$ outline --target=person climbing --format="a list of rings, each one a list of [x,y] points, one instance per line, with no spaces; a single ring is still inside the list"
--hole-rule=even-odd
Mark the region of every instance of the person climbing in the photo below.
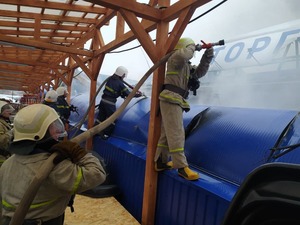
[[[214,56],[214,52],[213,48],[208,48],[203,55],[198,66],[192,65],[189,61],[194,55],[195,50],[200,51],[201,49],[201,45],[195,45],[195,42],[190,38],[181,38],[175,47],[175,50],[168,60],[166,74],[163,89],[159,96],[160,104],[160,112],[162,117],[161,130],[161,134],[158,143],[154,159],[155,163],[155,171],[161,171],[174,168],[178,170],[178,175],[188,180],[195,180],[199,179],[199,174],[196,172],[190,169],[184,152],[185,138],[185,133],[183,123],[183,111],[187,112],[190,110],[190,106],[186,100],[189,92],[189,86],[195,87],[195,85],[189,85],[189,81],[192,79],[197,82],[199,78],[203,77],[208,71],[210,63]],[[170,155],[172,160],[170,162],[169,160]]]
[[[128,72],[127,68],[123,66],[119,66],[111,77],[107,80],[99,106],[99,110],[95,124],[96,125],[100,124],[102,122],[112,115],[116,110],[116,106],[117,98],[122,97],[120,98],[125,98],[131,93],[128,88],[127,88],[123,82],[123,79],[127,76]],[[102,139],[107,139],[112,133],[114,129],[116,120],[115,122],[111,124],[105,129],[98,134]],[[139,90],[135,95],[134,97],[140,97],[143,95],[142,94]]]
[[[63,225],[64,221],[64,213],[73,194],[83,192],[95,187],[105,181],[106,177],[105,171],[98,158],[89,153],[78,144],[69,140],[65,141],[61,141],[66,135],[65,127],[54,109],[43,104],[33,104],[21,109],[16,115],[14,121],[14,138],[9,148],[12,155],[5,161],[0,169],[0,192],[2,203],[2,225],[8,225],[14,215],[16,209],[20,203],[26,190],[27,190],[38,171],[53,152],[59,152],[58,156],[54,158],[53,163],[56,165],[47,178],[42,183],[26,214],[24,224]]]

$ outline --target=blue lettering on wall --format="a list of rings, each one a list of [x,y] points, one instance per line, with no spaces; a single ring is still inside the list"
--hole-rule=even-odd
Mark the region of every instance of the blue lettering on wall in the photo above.
[[[267,36],[265,37],[263,37],[255,39],[254,44],[253,42],[252,48],[249,49],[249,54],[248,52],[247,59],[253,58],[252,57],[255,52],[259,52],[264,50],[264,49],[268,47],[271,41],[271,38]]]
[[[232,62],[237,59],[240,55],[245,45],[243,42],[239,42],[239,43],[234,44],[228,51],[225,57],[225,62]],[[237,48],[235,55],[231,56],[232,52]]]
[[[278,52],[285,42],[288,36],[291,35],[296,34],[300,32],[300,29],[295,29],[297,30],[294,30],[283,32],[277,44],[277,45],[274,50],[273,54],[277,54]]]
[[[214,59],[217,58],[218,55],[221,50],[225,49],[225,46],[221,46],[221,47],[214,48]]]

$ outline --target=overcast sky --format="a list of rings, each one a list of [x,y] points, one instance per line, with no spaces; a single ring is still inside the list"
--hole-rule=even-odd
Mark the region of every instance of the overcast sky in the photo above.
[[[207,42],[215,42],[221,39],[225,39],[225,42],[247,33],[270,26],[298,19],[300,18],[299,14],[300,4],[299,0],[229,0],[208,14],[189,24],[184,32],[183,36],[193,38],[195,42],[199,42],[203,40]],[[129,69],[128,79],[139,80],[153,64],[141,47],[127,52],[115,54],[107,54],[105,58],[104,62],[100,71],[101,74],[112,75],[118,65],[123,65]],[[221,0],[214,0],[197,9],[192,19],[197,17],[209,9],[221,2]],[[111,32],[115,22],[111,21],[110,28],[105,28],[101,30],[104,37],[106,43],[114,37],[114,33]],[[139,45],[139,42],[136,40],[116,50],[122,50]],[[155,34],[151,33],[152,38],[155,38]],[[149,2],[140,0],[139,2]],[[195,60],[198,60],[197,55]]]

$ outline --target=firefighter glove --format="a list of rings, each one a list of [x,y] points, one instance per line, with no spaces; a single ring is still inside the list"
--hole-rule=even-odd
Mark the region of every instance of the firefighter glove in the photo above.
[[[56,164],[63,160],[67,158],[70,158],[73,163],[76,163],[83,157],[87,154],[87,151],[78,144],[74,142],[70,141],[63,141],[56,144],[51,147],[50,152],[58,152],[59,154],[59,156],[54,159],[54,164]]]
[[[70,111],[75,112],[77,112],[77,107],[73,105],[70,106]]]
[[[206,49],[204,53],[204,54],[208,60],[210,62],[211,62],[214,56],[214,50],[211,46],[211,48]]]
[[[135,98],[140,97],[142,96],[142,92],[138,91],[137,91],[134,97],[137,97]]]
[[[199,44],[196,44],[195,47],[195,51],[200,51],[202,48],[203,47]]]

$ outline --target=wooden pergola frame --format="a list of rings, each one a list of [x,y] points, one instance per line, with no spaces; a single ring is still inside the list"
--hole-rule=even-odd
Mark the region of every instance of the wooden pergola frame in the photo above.
[[[148,4],[139,3],[134,0],[89,0],[85,1],[65,0],[58,1],[36,0],[0,0],[0,30],[0,89],[23,91],[27,93],[39,93],[52,88],[56,89],[61,82],[65,83],[70,93],[75,69],[80,67],[90,79],[90,102],[95,96],[98,76],[106,54],[136,39],[139,41],[151,60],[155,63],[166,54],[172,50],[184,31],[194,12],[198,8],[211,0],[179,0],[173,4],[168,0],[150,0]],[[159,135],[160,125],[160,116],[156,113],[158,109],[158,95],[164,80],[165,66],[161,66],[154,72],[153,79],[152,95],[147,153],[142,220],[143,225],[154,225],[156,197],[157,174],[154,170],[154,164],[153,159]],[[115,28],[115,39],[108,43],[104,42],[100,27],[109,26],[110,20],[116,16],[117,24]],[[93,127],[94,107],[90,108],[88,126]],[[152,40],[148,32],[156,30],[156,42]],[[92,140],[87,140],[87,148],[92,150]],[[176,20],[175,26],[170,30],[169,22]],[[89,41],[91,42],[90,49],[84,49],[84,45]],[[125,32],[125,24],[130,27],[130,31]]]

